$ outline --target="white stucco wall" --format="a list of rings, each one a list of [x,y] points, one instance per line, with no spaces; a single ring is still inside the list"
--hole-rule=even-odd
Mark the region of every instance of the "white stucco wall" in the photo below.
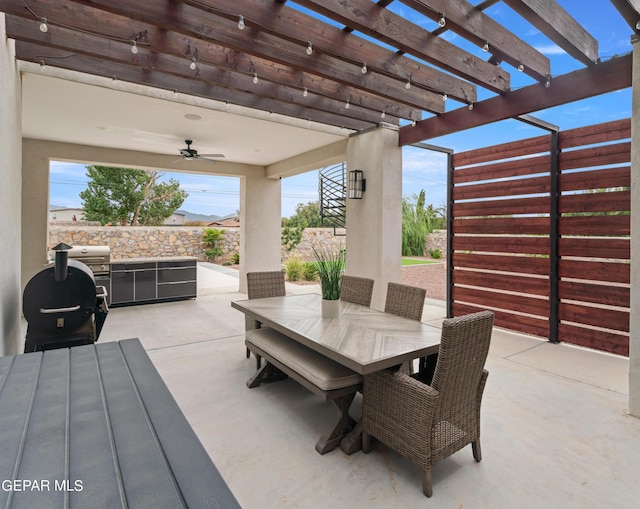
[[[0,240],[0,330],[2,335],[0,339],[0,355],[9,355],[18,353],[21,344],[20,331],[20,304],[21,300],[20,271],[21,220],[20,216],[21,204],[21,102],[19,79],[14,57],[13,42],[6,40],[4,15],[0,13],[0,91],[0,137],[2,150],[0,150],[0,173],[2,180],[0,187]]]
[[[402,233],[401,229],[402,177],[402,150],[398,144],[398,130],[388,127],[381,127],[376,129],[350,138],[347,153],[347,171],[358,169],[363,170],[366,181],[366,189],[361,200],[347,199],[347,229],[348,247],[346,254],[346,274],[371,278],[375,281],[371,307],[380,310],[384,309],[388,282],[401,282],[401,251]]]
[[[630,314],[630,339],[629,352],[630,362],[629,385],[629,413],[640,418],[640,274],[640,174],[640,147],[638,146],[640,135],[640,41],[635,40],[633,44],[633,71],[632,116],[631,129],[633,142],[631,148],[631,291]]]

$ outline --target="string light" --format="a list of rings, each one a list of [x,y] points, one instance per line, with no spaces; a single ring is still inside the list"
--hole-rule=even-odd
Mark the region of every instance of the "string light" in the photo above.
[[[445,93],[447,92],[443,93],[442,98],[443,101],[447,101],[448,97],[447,93]]]
[[[45,68],[45,64],[44,60],[40,60],[39,64],[42,70],[43,69]]]
[[[520,63],[517,68],[517,69],[519,72],[523,72],[525,69],[525,67],[523,63]]]
[[[114,75],[112,78],[112,81],[114,85],[117,85],[118,84],[118,80],[117,76]]]
[[[381,115],[381,119],[385,119],[386,115],[385,111],[383,110],[382,109]]]
[[[469,103],[468,106],[469,111],[473,111],[474,107],[474,104],[473,103]]]
[[[303,97],[307,97],[308,95],[308,89],[305,87],[303,91]]]
[[[44,33],[48,32],[48,25],[47,18],[43,17],[42,19],[41,17],[41,22],[39,26],[40,31]]]
[[[309,41],[306,50],[306,54],[308,55],[312,55],[313,51],[312,43],[310,42]]]
[[[446,26],[446,21],[444,13],[439,13],[439,19],[438,23],[441,28]]]
[[[345,104],[345,109],[349,109],[350,107],[350,100],[349,98]]]
[[[254,73],[253,78],[253,80],[252,80],[254,84],[258,84],[259,82],[258,76],[257,73]]]
[[[246,26],[245,23],[244,18],[241,14],[239,17],[239,19],[237,24],[237,28],[240,30],[244,30],[245,26]]]
[[[487,40],[485,40],[483,45],[482,47],[482,51],[484,52],[488,52],[489,50],[489,44]]]
[[[411,87],[411,81],[412,80],[408,79],[405,85],[405,87],[408,91]]]
[[[195,70],[197,69],[196,58],[194,57],[192,57],[191,61],[189,65],[189,66],[191,70]]]
[[[136,41],[135,40],[132,42],[131,51],[134,54],[138,54],[138,49]]]
[[[416,126],[416,121],[414,120],[411,121],[411,126],[414,127]]]
[[[545,84],[545,88],[549,88],[551,84],[551,77],[552,76],[548,75]]]
[[[361,68],[361,72],[362,74],[366,74],[368,70],[366,63],[363,63]]]

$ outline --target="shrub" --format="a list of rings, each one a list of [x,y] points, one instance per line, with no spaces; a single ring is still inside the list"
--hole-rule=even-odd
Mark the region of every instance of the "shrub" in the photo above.
[[[204,251],[207,261],[211,262],[215,262],[215,261],[218,257],[222,256],[223,252],[222,248],[218,247],[215,247],[207,249]]]
[[[430,249],[428,252],[429,256],[432,258],[437,259],[441,258],[441,251],[438,249]]]
[[[293,281],[297,281],[301,279],[303,275],[304,264],[299,258],[291,257],[285,264],[285,272],[288,280]]]
[[[231,258],[231,260],[232,264],[237,265],[240,263],[240,257],[239,253],[232,253]]]
[[[315,267],[314,263],[308,262],[306,262],[303,267],[303,271],[302,276],[305,281],[315,281],[317,278],[317,271]]]
[[[207,261],[214,261],[223,254],[223,251],[219,244],[224,238],[225,230],[220,230],[213,228],[204,228],[202,236],[204,245],[208,248],[204,251]]]

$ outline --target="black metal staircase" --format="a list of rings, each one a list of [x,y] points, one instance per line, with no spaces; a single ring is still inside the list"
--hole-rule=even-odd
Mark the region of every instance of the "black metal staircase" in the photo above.
[[[345,228],[346,224],[346,163],[342,163],[319,170],[319,190],[320,212],[323,224],[333,227],[336,235],[336,228]]]

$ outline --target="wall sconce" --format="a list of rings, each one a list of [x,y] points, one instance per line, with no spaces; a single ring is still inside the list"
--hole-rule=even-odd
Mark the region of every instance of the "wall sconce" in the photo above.
[[[349,199],[362,199],[362,195],[366,188],[366,179],[363,178],[363,172],[360,170],[349,170],[348,185]]]

